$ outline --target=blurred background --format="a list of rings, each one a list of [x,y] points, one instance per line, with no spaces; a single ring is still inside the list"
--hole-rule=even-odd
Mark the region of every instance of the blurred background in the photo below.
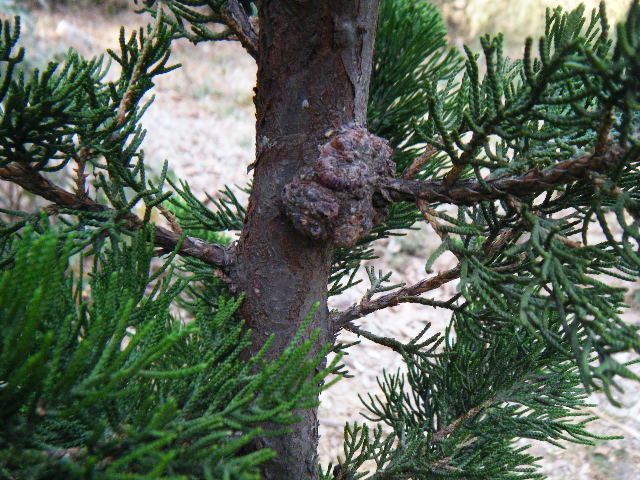
[[[204,199],[204,191],[213,195],[226,184],[242,188],[250,179],[246,171],[254,156],[254,112],[252,100],[256,73],[255,61],[235,42],[205,43],[195,47],[185,41],[177,41],[171,59],[184,67],[159,79],[153,91],[155,101],[142,120],[148,135],[143,145],[147,165],[158,172],[167,159],[174,177],[188,180],[193,192]],[[0,15],[3,19],[20,14],[22,21],[21,43],[27,50],[25,69],[41,68],[51,61],[63,60],[69,46],[86,56],[102,55],[108,48],[116,48],[121,25],[129,31],[147,23],[150,18],[133,13],[133,0],[0,0]],[[593,395],[594,406],[588,410],[602,418],[591,427],[594,432],[607,436],[625,435],[623,440],[597,441],[596,447],[567,444],[565,451],[548,445],[533,444],[533,452],[543,457],[539,464],[552,480],[616,480],[640,478],[640,384],[627,383],[621,398],[624,409],[614,408],[598,394]],[[481,34],[505,33],[508,55],[521,57],[525,37],[534,36],[544,28],[545,8],[559,5],[569,10],[581,3],[576,0],[433,0],[441,9],[449,29],[451,44],[458,46],[466,44],[477,50]],[[324,394],[320,412],[321,426],[321,460],[326,463],[341,454],[342,427],[345,421],[362,421],[358,396],[379,391],[375,378],[385,369],[395,371],[402,366],[401,360],[378,345],[364,341],[351,348],[345,362],[354,377],[340,382]],[[424,276],[424,261],[439,243],[434,232],[425,227],[406,236],[384,240],[376,247],[380,258],[370,263],[378,268],[394,271],[393,282],[415,282]],[[431,321],[433,330],[443,329],[448,320],[447,312],[404,304],[363,319],[366,330],[408,340]],[[35,200],[11,185],[0,182],[0,207],[25,210]],[[640,323],[640,285],[631,285],[627,301],[632,308],[625,314],[625,321]],[[332,300],[331,307],[344,308],[360,298],[366,289],[364,283]],[[631,0],[608,0],[607,9],[611,24],[624,17]],[[433,268],[441,270],[454,266],[455,258],[443,255]],[[444,286],[434,297],[449,298],[456,290],[455,282]],[[347,331],[339,339],[346,342],[359,340]],[[598,7],[595,0],[587,0],[587,10]]]

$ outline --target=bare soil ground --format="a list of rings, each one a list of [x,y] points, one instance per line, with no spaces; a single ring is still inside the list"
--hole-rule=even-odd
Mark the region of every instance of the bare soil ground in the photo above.
[[[223,43],[194,47],[185,42],[177,42],[172,59],[185,67],[160,79],[154,91],[156,99],[143,121],[148,133],[144,146],[147,164],[159,170],[166,158],[176,177],[188,180],[194,192],[214,194],[226,184],[244,185],[251,179],[246,171],[254,156],[254,113],[252,99],[256,68],[251,58],[236,43]],[[595,405],[589,410],[602,418],[593,424],[593,432],[607,436],[625,435],[625,440],[598,441],[596,447],[568,444],[564,450],[544,444],[536,444],[532,447],[535,454],[544,457],[539,463],[552,480],[608,480],[640,478],[640,385],[627,382],[622,400],[624,408],[614,408],[598,394],[591,396]],[[33,10],[24,26],[25,40],[36,63],[49,55],[59,56],[70,45],[86,55],[101,54],[107,48],[116,48],[120,24],[133,29],[142,23],[142,18],[126,12],[107,18],[98,10],[71,10],[61,14]],[[342,448],[342,429],[345,421],[363,421],[358,395],[376,394],[379,390],[376,379],[384,370],[394,372],[403,366],[398,356],[364,339],[361,344],[353,347],[345,361],[354,378],[343,380],[323,394],[320,411],[321,427],[321,459],[324,464],[340,455]],[[393,280],[413,283],[423,277],[423,260],[438,243],[434,232],[426,227],[405,237],[391,239],[378,244],[379,259],[371,263],[378,268],[395,271]],[[370,316],[363,320],[366,329],[376,333],[408,340],[431,321],[433,332],[442,330],[450,319],[447,311],[404,304]],[[343,308],[360,299],[367,287],[364,283],[332,300],[331,307]],[[628,321],[639,322],[638,301],[631,291],[628,302],[636,306],[625,315]],[[448,299],[457,289],[453,281],[434,293],[435,298]],[[445,255],[433,267],[436,272],[453,266],[454,259]],[[347,342],[359,340],[347,331],[339,339]]]

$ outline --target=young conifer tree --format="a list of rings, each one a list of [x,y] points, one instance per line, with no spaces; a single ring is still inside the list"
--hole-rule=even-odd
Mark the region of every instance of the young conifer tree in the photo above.
[[[640,276],[640,5],[633,0],[626,20],[611,31],[604,10],[549,11],[542,37],[527,40],[521,60],[504,57],[502,36],[481,38],[482,55],[449,47],[440,13],[424,0],[259,0],[255,6],[233,0],[145,0],[140,7],[154,18],[148,27],[120,35],[120,51],[107,51],[120,77],[107,80],[108,62],[102,57],[87,59],[74,52],[41,71],[23,70],[19,19],[3,22],[0,46],[0,177],[47,201],[45,207],[30,212],[0,209],[0,477],[11,479],[202,479],[267,480],[426,479],[543,479],[521,439],[589,443],[594,439],[580,410],[589,391],[602,389],[614,403],[617,378],[639,379],[618,353],[640,351],[638,327],[621,321],[625,290],[607,285],[608,277],[634,281]],[[209,208],[191,192],[187,180],[170,183],[166,164],[158,180],[146,175],[140,121],[148,105],[142,100],[157,76],[171,72],[170,42],[183,36],[194,42],[238,39],[258,64],[256,95],[256,154],[249,204],[245,208],[229,188]],[[370,397],[365,406],[376,427],[353,423],[345,428],[344,457],[323,469],[317,462],[317,401],[328,374],[344,372],[338,360],[326,366],[327,353],[348,350],[335,339],[343,328],[398,352],[406,364],[406,374],[387,373],[380,381],[384,395]],[[442,241],[425,263],[425,278],[414,284],[390,284],[391,274],[368,270],[371,286],[362,300],[343,311],[328,311],[327,298],[351,288],[361,263],[372,258],[374,242],[405,231],[419,222],[428,222]],[[406,301],[451,311],[446,332],[423,331],[409,343],[367,332],[366,315]],[[428,292],[459,279],[458,293],[446,301],[430,300]],[[459,260],[455,269],[432,272],[434,260],[448,250]],[[606,240],[594,243],[589,236],[597,226]],[[223,232],[241,232],[233,244]],[[73,171],[69,181],[54,172]]]

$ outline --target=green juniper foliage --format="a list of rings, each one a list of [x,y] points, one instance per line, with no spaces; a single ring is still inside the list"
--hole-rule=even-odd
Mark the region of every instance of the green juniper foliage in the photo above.
[[[559,9],[548,11],[546,32],[536,45],[528,38],[522,60],[512,60],[502,54],[503,37],[482,37],[485,76],[480,78],[479,56],[466,49],[466,62],[446,46],[438,13],[430,5],[417,1],[383,1],[369,114],[372,129],[394,142],[399,172],[426,155],[430,159],[418,173],[420,178],[474,178],[491,190],[485,179],[522,174],[567,160],[620,147],[619,157],[609,176],[593,173],[589,180],[538,195],[481,202],[472,207],[459,206],[453,216],[449,205],[428,205],[444,240],[424,266],[428,273],[438,255],[450,250],[459,259],[460,293],[449,302],[420,302],[452,310],[452,321],[447,331],[421,342],[420,336],[407,345],[353,327],[353,331],[402,354],[408,373],[388,373],[379,381],[383,395],[363,399],[368,420],[391,427],[393,434],[383,434],[382,428],[360,424],[346,425],[344,456],[323,478],[407,479],[412,478],[544,478],[535,468],[535,459],[513,443],[524,437],[559,444],[561,440],[590,444],[594,437],[584,428],[592,419],[579,412],[590,389],[603,389],[613,403],[617,375],[638,380],[638,376],[614,354],[626,351],[640,351],[638,327],[621,321],[626,289],[608,286],[606,276],[633,281],[640,277],[640,250],[639,89],[640,5],[634,1],[626,22],[618,26],[616,39],[611,39],[604,6],[586,18],[583,6],[567,14]],[[390,275],[371,275],[372,293],[383,292]],[[606,238],[590,242],[593,223],[600,226]],[[365,461],[375,461],[375,471],[368,475],[360,472]],[[397,215],[410,225],[415,209]],[[435,25],[439,25],[440,34],[419,35]]]
[[[440,12],[424,0],[382,0],[369,104],[369,129],[390,142],[399,178],[465,188],[481,199],[463,206],[448,198],[393,203],[388,218],[352,249],[336,249],[327,293],[334,296],[354,286],[361,263],[374,258],[373,243],[427,221],[443,240],[425,262],[426,278],[442,282],[460,278],[457,295],[444,302],[418,296],[429,290],[391,283],[392,274],[366,269],[372,286],[358,308],[372,310],[407,300],[452,312],[447,331],[428,334],[429,325],[409,343],[372,334],[352,322],[364,315],[333,311],[332,319],[360,335],[397,352],[406,363],[406,373],[386,373],[379,381],[383,394],[363,399],[369,424],[346,425],[343,455],[323,472],[322,479],[511,479],[544,478],[520,439],[542,440],[560,446],[567,441],[592,444],[584,408],[588,392],[602,389],[614,404],[618,377],[640,380],[620,353],[640,351],[638,328],[621,320],[626,289],[608,285],[608,278],[636,281],[640,275],[640,3],[633,1],[626,21],[610,30],[603,5],[597,12],[549,10],[544,35],[527,41],[520,61],[504,56],[502,36],[481,38],[482,54],[450,48]],[[296,419],[295,410],[311,406],[329,372],[349,373],[335,361],[325,369],[318,367],[329,350],[348,353],[348,345],[326,346],[319,357],[308,357],[314,340],[295,339],[279,359],[266,363],[262,358],[269,345],[249,361],[242,354],[252,338],[235,315],[242,300],[214,270],[209,256],[195,254],[197,241],[229,245],[228,232],[242,230],[246,208],[229,187],[208,206],[196,197],[186,181],[170,182],[168,164],[152,179],[144,164],[142,118],[155,77],[177,68],[169,63],[171,41],[183,37],[195,42],[229,39],[235,31],[214,29],[215,23],[227,24],[230,10],[224,1],[146,0],[140,8],[154,15],[154,24],[128,35],[121,31],[119,51],[89,60],[70,50],[64,62],[33,71],[24,70],[19,19],[3,21],[0,44],[0,177],[54,204],[27,212],[0,208],[0,476],[8,478],[170,478],[259,479],[259,466],[274,454],[254,443],[266,420],[282,427],[269,432],[279,434]],[[431,273],[437,257],[451,251],[460,262],[451,272]],[[494,187],[505,177],[515,178],[525,195]],[[150,223],[156,210],[164,217],[172,230]],[[111,65],[119,67],[117,79],[106,80]],[[65,172],[63,184],[52,183],[54,172]],[[161,262],[151,259],[159,253],[170,255]],[[537,180],[547,188],[529,188]]]
[[[225,26],[224,12],[227,2],[223,0],[179,0],[166,2],[170,14],[165,19],[165,23],[171,26],[176,38],[185,38],[196,44],[201,42],[225,40],[232,36],[233,32],[229,28],[219,32],[212,28],[214,25]],[[141,10],[155,15],[154,0],[134,0],[136,4],[142,3]]]
[[[23,230],[10,267],[0,275],[0,320],[2,324],[2,355],[0,364],[2,419],[0,466],[3,478],[215,478],[258,479],[257,466],[273,455],[268,449],[244,454],[241,449],[263,430],[259,423],[268,419],[284,427],[294,421],[292,409],[311,405],[323,372],[308,382],[299,381],[314,371],[319,359],[304,360],[313,342],[294,342],[278,361],[262,365],[256,374],[252,370],[261,363],[260,355],[247,363],[239,358],[250,337],[233,315],[242,300],[220,297],[215,310],[194,302],[191,310],[194,320],[186,325],[170,309],[188,281],[174,276],[170,266],[173,257],[152,272],[150,268],[153,251],[143,234],[125,241],[115,236],[89,256],[73,254],[82,238],[46,228],[38,233],[29,227]],[[300,370],[300,378],[276,375],[293,364]],[[90,268],[91,276],[86,281],[83,268]]]

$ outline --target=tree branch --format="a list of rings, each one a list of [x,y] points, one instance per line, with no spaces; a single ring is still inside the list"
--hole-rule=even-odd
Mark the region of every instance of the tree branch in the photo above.
[[[418,303],[440,308],[446,308],[457,310],[462,307],[454,307],[452,303],[460,297],[459,293],[446,302],[441,302],[420,297],[421,294],[438,288],[447,283],[460,277],[461,271],[460,263],[457,266],[409,286],[401,288],[371,301],[369,296],[365,295],[360,302],[341,312],[335,312],[330,315],[330,319],[334,335],[338,334],[343,328],[355,333],[362,334],[351,322],[376,311],[403,303]],[[486,256],[490,257],[504,245],[517,237],[519,228],[508,228],[501,231],[499,235],[486,241],[482,248]],[[509,271],[520,266],[526,257],[522,257],[511,264],[495,267],[494,270],[500,272]]]
[[[495,398],[491,398],[472,408],[456,419],[451,423],[442,427],[431,436],[431,441],[435,443],[442,440],[456,431],[464,422],[477,416],[482,411],[492,406],[496,400]]]
[[[332,314],[330,318],[334,334],[336,334],[343,328],[352,321],[365,316],[375,311],[411,301],[411,297],[415,297],[425,292],[434,290],[447,283],[460,277],[460,267],[458,266],[452,269],[447,270],[436,275],[422,280],[412,285],[407,286],[371,301],[364,299],[359,304],[354,304],[346,310]]]
[[[614,167],[622,156],[628,152],[617,146],[610,146],[600,154],[587,154],[578,158],[562,162],[543,170],[533,169],[521,176],[515,177],[506,177],[484,180],[484,185],[479,181],[470,179],[458,180],[454,186],[450,187],[442,180],[419,181],[401,178],[385,179],[380,186],[383,195],[393,201],[406,201],[413,202],[419,200],[430,202],[443,202],[458,205],[473,205],[479,202],[504,198],[511,196],[520,198],[532,194],[540,193],[551,188],[555,188],[561,185],[584,179],[591,172],[601,172]]]
[[[34,194],[52,202],[59,208],[64,208],[89,212],[105,212],[114,210],[89,198],[84,198],[61,188],[55,185],[38,173],[29,170],[20,165],[14,163],[0,169],[0,178],[13,183]],[[231,263],[231,248],[223,245],[207,242],[197,238],[187,236],[183,241],[178,253],[183,256],[199,259],[210,265],[227,270]],[[167,253],[175,250],[182,238],[182,234],[157,225],[155,225],[155,245],[160,248],[162,253]],[[129,213],[126,219],[126,227],[132,231],[140,228],[145,224],[138,216]]]
[[[257,33],[241,5],[235,0],[228,0],[227,5],[221,9],[221,16],[224,22],[237,37],[240,42],[247,51],[254,59],[258,60],[258,38]]]

